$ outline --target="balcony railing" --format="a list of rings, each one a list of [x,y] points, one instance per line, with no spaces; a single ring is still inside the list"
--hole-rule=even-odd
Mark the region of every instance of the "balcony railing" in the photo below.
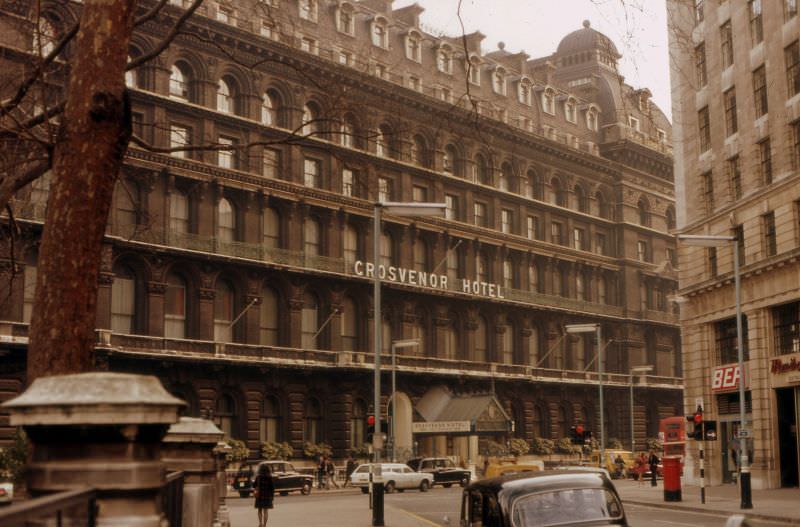
[[[673,148],[668,142],[659,140],[629,126],[619,123],[603,126],[603,143],[615,143],[624,140],[629,140],[661,153],[667,156],[672,156],[673,152]]]
[[[96,526],[97,510],[97,492],[93,489],[78,490],[62,492],[19,502],[5,508],[0,508],[0,524],[4,527],[26,527],[30,525],[63,525],[92,527]]]

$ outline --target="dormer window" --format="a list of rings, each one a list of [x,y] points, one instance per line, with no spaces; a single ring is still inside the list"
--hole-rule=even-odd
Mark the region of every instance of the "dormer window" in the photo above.
[[[564,108],[566,120],[572,123],[577,123],[577,101],[571,97],[566,100],[564,104]]]
[[[547,87],[542,93],[542,107],[544,112],[555,116],[555,99],[556,95],[554,89]]]
[[[234,18],[233,13],[233,9],[230,7],[221,5],[217,5],[217,15],[216,17],[218,21],[228,24],[232,24]]]
[[[502,95],[506,95],[506,73],[504,69],[498,66],[493,73],[492,77],[493,83],[492,81],[493,91],[496,93]]]
[[[633,116],[629,116],[628,120],[628,124],[630,128],[638,132],[640,132],[640,123],[639,119]]]
[[[474,85],[480,86],[481,73],[480,66],[480,60],[477,56],[473,56],[469,58],[468,70],[469,68],[469,82]]]
[[[422,43],[420,35],[415,32],[409,32],[405,38],[405,42],[406,58],[421,64],[422,57]]]
[[[598,111],[594,106],[590,106],[586,112],[586,125],[589,130],[596,131],[598,130]]]
[[[299,14],[300,18],[309,21],[316,22],[318,14],[318,4],[317,0],[299,0]]]
[[[452,74],[452,53],[449,47],[443,46],[437,50],[437,70],[444,73],[448,74]]]
[[[387,25],[384,19],[375,19],[372,24],[371,38],[373,45],[386,49],[388,46],[388,30]]]
[[[338,31],[350,35],[354,35],[354,14],[352,6],[348,4],[342,4],[336,11],[337,27]]]
[[[530,106],[532,101],[532,88],[531,83],[529,79],[523,77],[518,83],[517,89],[518,95],[518,101],[523,104]]]

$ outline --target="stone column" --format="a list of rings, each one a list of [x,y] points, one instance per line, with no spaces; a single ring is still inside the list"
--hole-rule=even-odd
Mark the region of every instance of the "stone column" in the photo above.
[[[227,476],[226,472],[227,464],[227,456],[231,451],[233,447],[222,441],[215,446],[213,451],[216,459],[216,486],[214,496],[214,500],[216,504],[216,509],[215,518],[212,527],[230,527],[230,517],[226,502],[227,492]]]
[[[205,419],[189,417],[182,417],[178,422],[170,427],[163,441],[162,458],[168,472],[184,471],[182,527],[206,527],[211,525],[219,507],[218,490],[217,457],[214,450],[218,443],[223,437],[223,432],[210,421]]]
[[[115,526],[160,527],[166,523],[161,504],[161,489],[165,482],[165,466],[161,458],[161,441],[170,425],[178,421],[178,410],[186,404],[169,394],[155,376],[109,373],[86,373],[37,378],[24,393],[2,405],[10,414],[10,425],[23,426],[32,443],[32,455],[27,474],[27,488],[33,497],[87,487],[97,488],[98,526]]]

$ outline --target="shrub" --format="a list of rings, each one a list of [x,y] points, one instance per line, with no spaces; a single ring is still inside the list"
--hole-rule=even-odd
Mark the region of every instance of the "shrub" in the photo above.
[[[244,441],[235,439],[229,439],[225,442],[232,448],[226,455],[226,460],[228,463],[233,462],[239,462],[248,459],[251,452]]]
[[[24,474],[28,457],[29,449],[29,442],[25,433],[20,427],[15,430],[12,444],[4,448],[0,448],[0,475],[7,474],[12,480],[17,485],[21,484]]]
[[[304,455],[309,458],[314,459],[320,456],[324,456],[329,457],[332,455],[332,450],[331,446],[323,442],[319,443],[307,442],[304,443],[303,450]]]
[[[608,445],[607,443],[606,448],[611,449],[622,449],[624,448],[622,442],[617,438],[609,438],[608,441]]]
[[[539,437],[534,437],[532,445],[531,450],[534,454],[541,455],[549,455],[554,453],[555,444],[554,444],[553,440]]]
[[[652,449],[656,452],[661,452],[663,448],[662,442],[655,438],[646,438],[646,448],[648,451]]]
[[[261,446],[261,458],[269,460],[288,460],[293,456],[294,450],[288,442],[264,442]]]
[[[369,445],[365,443],[358,447],[353,448],[348,451],[355,459],[369,459],[371,454],[370,450]]]
[[[486,446],[486,455],[491,456],[503,456],[507,454],[507,450],[505,445],[503,443],[489,440]]]
[[[555,449],[557,453],[564,454],[573,454],[578,452],[578,447],[575,445],[573,445],[570,438],[561,438],[556,441],[555,445]]]
[[[526,454],[530,451],[530,447],[529,443],[525,440],[520,438],[514,438],[509,441],[508,447],[508,451],[511,455],[516,456],[521,456]]]

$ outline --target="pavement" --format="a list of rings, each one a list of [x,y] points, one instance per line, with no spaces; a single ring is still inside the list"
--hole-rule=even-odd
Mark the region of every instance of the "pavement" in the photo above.
[[[700,486],[684,485],[682,489],[682,502],[664,502],[663,480],[658,480],[658,487],[651,487],[649,481],[643,486],[633,480],[616,480],[614,483],[624,504],[628,503],[668,509],[731,515],[740,514],[753,519],[800,526],[800,488],[794,488],[759,490],[752,490],[752,509],[744,510],[740,508],[740,490],[738,485],[729,484],[711,487],[706,487],[706,504],[700,504]]]

